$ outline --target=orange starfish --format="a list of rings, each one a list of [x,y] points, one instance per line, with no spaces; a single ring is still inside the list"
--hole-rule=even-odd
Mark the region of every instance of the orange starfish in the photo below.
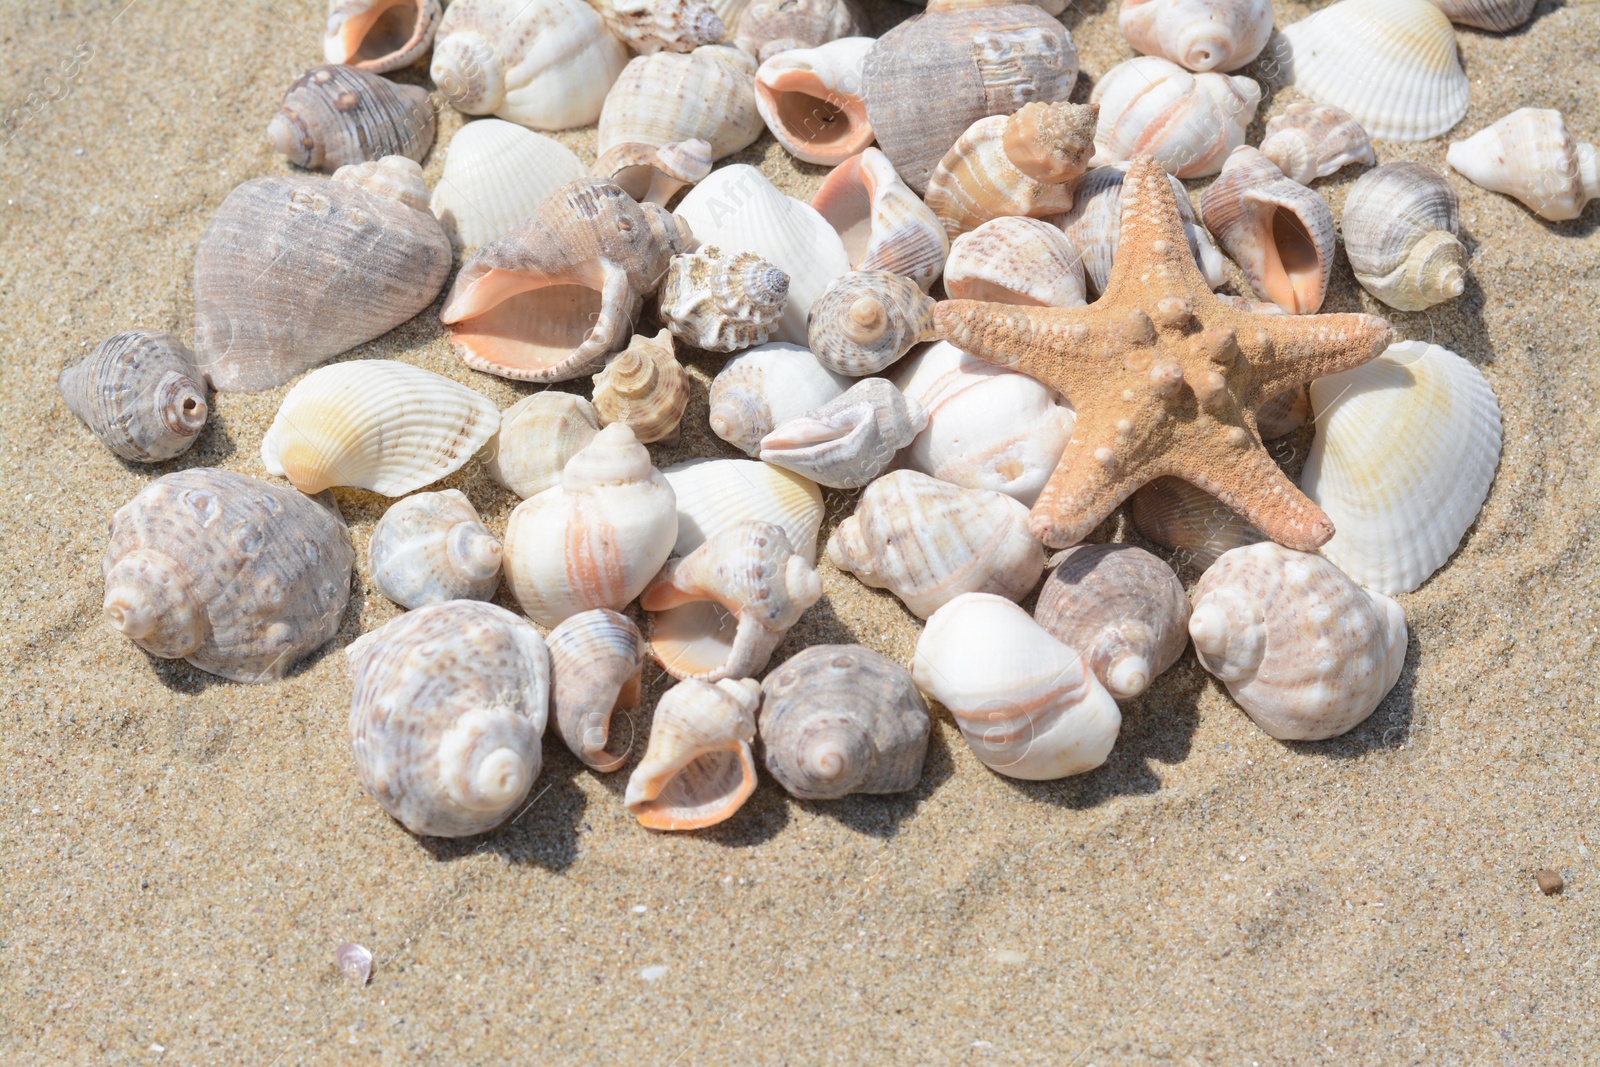
[[[1102,297],[1089,307],[1043,308],[960,300],[941,301],[934,310],[936,334],[978,359],[1025,373],[1065,395],[1078,413],[1073,436],[1032,511],[1029,528],[1048,547],[1065,547],[1080,541],[1138,488],[1160,476],[1174,475],[1210,492],[1280,545],[1309,552],[1327,541],[1335,531],[1329,518],[1281,472],[1259,440],[1254,412],[1261,404],[1289,388],[1362,364],[1386,350],[1393,334],[1386,320],[1363,314],[1289,316],[1246,312],[1210,292],[1191,255],[1169,180],[1152,157],[1139,157],[1124,179],[1119,248]]]

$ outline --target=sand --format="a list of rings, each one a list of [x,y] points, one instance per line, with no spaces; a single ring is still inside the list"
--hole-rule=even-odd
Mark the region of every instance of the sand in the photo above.
[[[248,688],[147,656],[100,621],[100,562],[109,515],[163,471],[210,464],[263,477],[258,441],[286,390],[214,397],[212,423],[191,453],[150,469],[120,462],[70,416],[53,387],[58,370],[110,334],[139,325],[190,334],[192,255],[207,218],[235,184],[288,170],[261,135],[288,81],[321,58],[318,1],[8,3],[0,4],[3,218],[0,228],[0,541],[5,547],[0,638],[0,1061],[8,1063],[954,1063],[1587,1063],[1600,1056],[1595,862],[1600,833],[1594,705],[1596,353],[1600,207],[1557,225],[1454,177],[1473,264],[1465,297],[1422,314],[1391,314],[1400,335],[1445,344],[1482,368],[1505,410],[1505,453],[1485,511],[1453,561],[1402,603],[1411,628],[1403,679],[1368,722],[1335,742],[1283,745],[1258,730],[1188,654],[1126,711],[1122,736],[1103,769],[1056,783],[1019,783],[986,771],[940,711],[922,784],[909,795],[818,804],[790,800],[768,779],[734,820],[703,833],[664,837],[641,829],[620,803],[625,774],[594,776],[548,737],[535,803],[515,824],[477,840],[418,841],[392,822],[358,785],[345,737],[350,688],[341,646],[398,614],[361,576],[337,638],[282,683]],[[1600,136],[1596,5],[1541,1],[1532,25],[1512,36],[1460,33],[1473,99],[1459,136],[1525,104],[1560,108],[1577,131]],[[858,641],[906,662],[918,628],[897,602],[822,564],[825,598],[792,633],[777,658],[819,641]],[[346,358],[397,357],[446,374],[508,405],[529,388],[464,370],[430,311]],[[1096,0],[1065,14],[1092,75],[1132,53],[1115,31],[1115,4]],[[706,432],[705,384],[719,362],[701,356],[683,444],[655,450],[658,463],[730,451]],[[466,491],[498,532],[515,501],[472,464],[443,483]],[[801,196],[820,179],[766,139],[740,155]],[[377,958],[371,985],[354,989],[332,967],[336,944],[362,942]],[[339,491],[361,558],[384,499]],[[1326,309],[1383,311],[1358,288],[1341,259]],[[1444,142],[1378,145],[1380,158],[1443,164]],[[446,109],[426,174],[435,181],[460,116]],[[872,9],[879,32],[911,11],[886,1]],[[1561,871],[1565,892],[1542,896],[1534,872]],[[828,529],[853,507],[853,497],[830,492]],[[1318,185],[1337,210],[1354,174]],[[1279,26],[1308,7],[1276,3]],[[589,156],[591,131],[562,137]],[[621,723],[643,739],[648,713]],[[1263,116],[1295,97],[1278,91]]]

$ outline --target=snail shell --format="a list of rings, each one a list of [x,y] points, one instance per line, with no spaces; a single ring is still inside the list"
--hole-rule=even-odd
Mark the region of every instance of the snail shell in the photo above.
[[[766,521],[781,527],[794,550],[809,562],[815,562],[818,533],[824,513],[821,491],[814,482],[781,468],[750,460],[695,459],[666,468],[662,473],[675,492],[678,515],[678,537],[671,554],[684,557],[722,531],[750,520]]]
[[[870,21],[855,0],[750,0],[741,13],[734,39],[737,45],[763,62],[788,51],[815,48],[842,38],[864,38],[870,27]]]
[[[660,315],[670,332],[695,348],[718,352],[733,352],[763,343],[788,304],[789,276],[753,251],[727,255],[714,246],[672,257],[658,297]]]
[[[1227,550],[1268,540],[1242,517],[1209,493],[1176,477],[1161,477],[1136,490],[1130,501],[1130,515],[1138,532],[1153,543],[1177,552],[1175,563],[1205,571]]]
[[[379,74],[412,66],[431,49],[442,11],[440,0],[328,0],[329,15],[324,34],[324,56],[329,64],[346,64]]]
[[[387,598],[408,609],[455,600],[490,600],[499,584],[502,558],[502,544],[484,527],[470,501],[459,490],[449,489],[437,492],[421,493],[399,500],[386,511],[373,530],[369,551],[369,567],[374,586]]]
[[[967,299],[1032,306],[1064,307],[1083,306],[1088,302],[1082,256],[1060,228],[1038,219],[1018,216],[995,218],[956,238],[944,271],[946,294],[952,299]]]
[[[756,771],[749,744],[755,735],[755,712],[760,702],[761,686],[751,679],[724,679],[715,684],[687,678],[662,695],[655,711],[647,751],[630,777],[624,801],[643,826],[661,830],[689,830],[714,825],[731,817],[752,793],[756,785]]]
[[[1281,114],[1268,121],[1260,148],[1261,153],[1274,162],[1285,175],[1307,186],[1316,178],[1329,176],[1348,165],[1356,163],[1371,166],[1377,162],[1367,132],[1349,113],[1330,105],[1301,102],[1291,105]]]
[[[925,291],[937,280],[950,244],[939,218],[899,178],[888,158],[875,148],[867,148],[832,169],[809,202],[841,236],[853,270],[883,270],[908,278]]]
[[[191,447],[205,424],[208,412],[205,387],[190,350],[171,334],[136,329],[105,339],[82,361],[61,371],[57,385],[69,409],[110,449],[125,460],[148,463],[170,459]]]
[[[1123,0],[1119,15],[1119,28],[1136,50],[1147,55],[1160,56],[1195,72],[1236,70],[1254,61],[1268,42],[1274,22],[1270,0]]]
[[[933,339],[932,314],[935,302],[911,280],[883,270],[853,270],[834,281],[811,308],[808,329],[808,347],[826,368],[840,374],[857,377],[874,374],[900,359],[915,343]]]
[[[761,440],[760,460],[794,471],[821,484],[836,488],[861,488],[877,478],[893,462],[896,451],[908,445],[927,424],[927,413],[916,401],[906,398],[885,378],[868,378],[861,380],[840,396],[812,412],[786,420]]]
[[[1538,0],[1434,0],[1435,5],[1455,24],[1501,33],[1516,29],[1528,20]]]
[[[659,146],[637,142],[625,142],[612,147],[600,155],[590,172],[594,176],[613,182],[641,204],[650,203],[665,207],[677,192],[704,179],[712,169],[711,145],[706,140],[696,137]]]
[[[874,38],[852,35],[812,48],[794,48],[772,56],[759,66],[755,79],[756,106],[767,127],[788,153],[805,162],[834,166],[870,147],[874,136],[861,94],[863,61],[875,42]]]
[[[1520,108],[1467,139],[1451,144],[1446,155],[1449,165],[1477,186],[1514,197],[1544,219],[1559,221],[1579,218],[1588,202],[1600,196],[1600,159],[1593,144],[1579,143],[1568,133],[1559,110]]]
[[[821,407],[841,395],[852,381],[826,369],[804,348],[777,342],[757,347],[729,361],[715,377],[710,388],[710,426],[719,437],[752,456],[759,455],[761,439],[783,422]]]
[[[690,393],[687,376],[675,357],[671,334],[664,329],[653,338],[635,336],[631,345],[613,359],[594,379],[593,407],[602,425],[626,423],[641,443],[676,440]]]
[[[1466,249],[1459,239],[1458,197],[1440,173],[1420,163],[1394,163],[1373,169],[1357,180],[1347,195],[1341,224],[1348,258],[1360,285],[1386,304],[1399,310],[1418,311],[1458,296],[1464,291]]]
[[[1321,307],[1336,249],[1335,228],[1331,209],[1319,193],[1284,176],[1272,162],[1255,149],[1243,145],[1230,156],[1219,177],[1202,194],[1201,211],[1206,225],[1226,253],[1240,266],[1255,293],[1294,314],[1313,314]]]
[[[550,391],[529,395],[502,412],[499,431],[486,445],[482,455],[487,472],[492,479],[525,500],[559,483],[561,472],[569,459],[591,442],[600,429],[599,418],[588,400],[568,393]]]
[[[643,55],[663,51],[683,53],[700,46],[720,42],[727,36],[728,30],[712,6],[699,0],[594,0],[594,5],[612,32],[636,53]]]
[[[660,52],[631,59],[607,94],[599,118],[596,153],[603,158],[619,145],[634,143],[662,146],[697,139],[708,142],[712,161],[720,160],[752,144],[765,128],[756,103],[754,82],[757,66],[751,55],[729,45],[704,45],[688,53]]]
[[[280,109],[268,125],[267,136],[274,149],[295,165],[315,170],[333,171],[347,165],[398,155],[420,162],[434,143],[436,121],[430,94],[423,88],[398,84],[355,66],[314,67],[291,83]]]
[[[619,769],[628,756],[626,747],[619,753],[608,750],[611,714],[618,709],[638,706],[646,647],[636,626],[627,617],[606,609],[596,609],[571,616],[553,629],[548,638],[551,666],[550,706],[559,734],[573,754],[591,768],[605,773]]]
[[[443,172],[429,204],[454,247],[470,251],[505,236],[524,218],[538,209],[555,191],[584,177],[587,171],[576,155],[558,141],[510,122],[491,118],[467,123],[450,139]]]
[[[1127,161],[1141,155],[1152,155],[1177,178],[1193,178],[1217,174],[1231,153],[1242,144],[1261,100],[1260,87],[1251,78],[1213,73],[1194,74],[1159,56],[1142,56],[1116,65],[1096,84],[1089,101],[1100,106],[1094,166]]]

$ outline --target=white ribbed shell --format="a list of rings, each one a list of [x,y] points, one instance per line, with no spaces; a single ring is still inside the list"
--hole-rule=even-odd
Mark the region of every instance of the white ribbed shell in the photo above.
[[[455,248],[469,251],[504,236],[524,217],[532,213],[558,188],[586,176],[587,170],[575,154],[559,142],[511,122],[490,118],[468,123],[455,134],[447,147],[444,169],[430,200],[431,208]]]

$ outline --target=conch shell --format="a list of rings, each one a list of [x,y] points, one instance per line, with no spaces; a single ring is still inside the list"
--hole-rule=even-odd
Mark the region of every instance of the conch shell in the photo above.
[[[757,347],[729,361],[711,382],[709,423],[717,436],[752,456],[759,455],[761,439],[781,423],[825,405],[844,393],[852,381],[826,369],[804,348],[777,342]]]
[[[599,418],[588,400],[568,393],[550,391],[529,395],[501,413],[499,432],[486,445],[482,455],[487,473],[497,482],[525,500],[559,483],[561,472],[568,460],[591,442],[600,429]]]
[[[1142,56],[1116,65],[1096,84],[1089,101],[1100,106],[1096,139],[1097,152],[1090,165],[1097,167],[1151,154],[1178,179],[1218,174],[1229,155],[1242,144],[1261,100],[1260,87],[1251,78],[1213,73],[1194,74],[1159,56]]]
[[[1119,15],[1119,28],[1135,49],[1144,54],[1160,56],[1195,72],[1234,71],[1254,61],[1268,42],[1274,22],[1270,0],[1123,0]]]
[[[613,33],[635,52],[642,55],[663,51],[684,53],[702,45],[718,43],[726,38],[728,30],[714,8],[701,0],[593,0],[593,4]]]
[[[1418,311],[1461,295],[1464,290],[1466,250],[1459,238],[1458,198],[1441,173],[1418,163],[1394,163],[1375,168],[1358,179],[1347,194],[1341,225],[1348,257],[1358,282],[1378,299],[1399,310]]]
[[[678,536],[671,553],[682,558],[728,528],[750,520],[767,521],[782,528],[794,550],[810,563],[816,559],[817,538],[824,513],[821,491],[815,483],[799,475],[765,463],[730,459],[695,459],[669,467],[662,472],[674,492],[678,511]]]
[[[1083,306],[1088,301],[1082,255],[1059,227],[1032,217],[1009,216],[993,219],[956,238],[944,271],[946,293],[950,299],[967,299],[1032,306],[1064,307]]]
[[[1241,516],[1208,492],[1175,477],[1160,477],[1136,491],[1130,499],[1130,515],[1138,532],[1151,542],[1176,552],[1175,564],[1205,571],[1223,554],[1235,548],[1268,540]]]
[[[714,246],[672,257],[658,297],[660,315],[670,332],[695,348],[719,352],[733,352],[764,343],[788,304],[789,276],[753,251],[727,255]]]
[[[325,60],[331,64],[345,64],[380,74],[412,66],[431,49],[442,11],[441,0],[328,0],[329,15],[323,38]]]
[[[637,142],[627,142],[615,145],[600,155],[590,172],[593,176],[613,182],[641,204],[650,203],[665,207],[679,191],[702,180],[710,173],[713,161],[709,142],[698,136],[686,140],[659,146]]]
[[[729,45],[712,44],[699,47],[688,53],[660,52],[631,59],[607,94],[599,119],[596,152],[603,159],[618,146],[628,144],[668,145],[698,139],[708,142],[713,162],[751,145],[765,128],[756,104],[754,78],[757,68],[754,58]]]
[[[483,525],[469,499],[457,489],[411,495],[390,506],[374,528],[368,552],[370,571],[374,586],[386,597],[408,610],[453,600],[490,600],[499,584],[502,558],[502,544]]]
[[[627,617],[603,608],[574,614],[555,628],[548,637],[551,665],[550,707],[560,736],[570,750],[590,768],[603,772],[617,771],[626,760],[628,745],[619,752],[610,751],[611,716],[616,709],[636,707],[640,701],[645,645],[637,627]]]
[[[174,335],[135,329],[103,340],[84,360],[61,371],[57,385],[69,409],[114,453],[126,460],[144,463],[161,462],[183,453],[194,443],[206,422],[208,410],[204,380],[195,366],[193,353]]]
[[[535,211],[557,190],[586,176],[586,169],[576,155],[560,142],[510,122],[492,118],[469,122],[456,132],[448,145],[443,172],[429,204],[454,247],[471,251],[506,235],[524,218]]]
[[[333,171],[347,165],[376,160],[386,156],[402,156],[420,163],[434,142],[436,121],[430,94],[422,88],[395,83],[357,67],[336,65],[312,68],[290,84],[279,111],[269,123],[266,135],[275,150],[295,165],[314,170]]]
[[[788,152],[804,162],[827,165],[838,164],[871,146],[873,134],[861,93],[863,61],[875,42],[874,38],[849,36],[816,47],[788,49],[762,62],[755,75],[756,106],[769,131]]]
[[[1042,217],[1065,212],[1072,208],[1074,183],[1083,172],[1094,149],[1098,105],[1032,103],[1007,117],[995,116],[981,119],[964,132],[932,173],[925,200],[944,225],[947,236],[952,239],[992,219],[1007,216]]]
[[[1230,156],[1220,175],[1202,194],[1201,213],[1206,225],[1226,253],[1238,263],[1257,296],[1273,302],[1292,314],[1313,314],[1321,307],[1336,249],[1335,229],[1331,210],[1320,194],[1290,179],[1256,149],[1243,145]]]
[[[812,412],[786,420],[761,440],[760,460],[794,471],[823,485],[838,488],[861,488],[875,479],[893,462],[895,452],[907,445],[927,425],[927,413],[916,401],[906,398],[885,378],[869,378],[861,380],[840,396]]]
[[[888,158],[875,148],[868,148],[837,165],[828,175],[809,202],[841,236],[853,270],[884,270],[907,278],[926,292],[938,277],[950,244],[941,221],[899,178]]]
[[[1260,151],[1287,176],[1301,184],[1310,185],[1315,178],[1330,176],[1349,164],[1375,165],[1376,159],[1367,132],[1347,111],[1325,104],[1300,102],[1290,105],[1284,112],[1267,121]]]
[[[689,830],[711,826],[732,816],[754,791],[757,777],[749,743],[755,737],[755,712],[760,702],[761,686],[751,679],[724,679],[715,684],[687,678],[663,695],[656,707],[647,751],[629,779],[624,801],[643,826],[661,830]]]
[[[870,28],[869,19],[855,0],[750,0],[741,13],[734,36],[734,43],[763,62],[788,51],[814,48],[842,38],[863,38]]]
[[[808,327],[808,345],[813,354],[826,368],[840,374],[857,377],[874,374],[900,359],[914,344],[933,338],[932,315],[935,302],[910,279],[882,270],[854,270],[836,279],[812,307]]]
[[[1593,144],[1579,143],[1567,132],[1560,112],[1549,109],[1521,108],[1467,139],[1450,144],[1446,157],[1450,166],[1478,186],[1514,197],[1545,220],[1560,221],[1578,218],[1588,202],[1600,196],[1600,159]]]
[[[641,443],[676,440],[690,394],[687,376],[675,356],[671,333],[663,328],[654,338],[635,336],[631,345],[613,359],[594,379],[594,408],[602,425],[620,422],[629,425]]]

